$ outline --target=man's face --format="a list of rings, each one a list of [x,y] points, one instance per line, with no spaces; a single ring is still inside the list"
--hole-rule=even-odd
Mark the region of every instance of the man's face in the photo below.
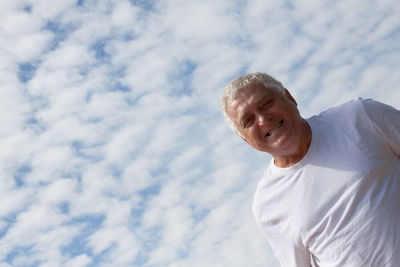
[[[228,113],[233,120],[244,140],[255,149],[269,153],[273,156],[281,157],[294,152],[298,149],[301,141],[301,131],[304,124],[297,108],[297,103],[285,88],[285,95],[276,89],[266,89],[262,84],[252,84],[240,90],[235,99],[228,103]]]

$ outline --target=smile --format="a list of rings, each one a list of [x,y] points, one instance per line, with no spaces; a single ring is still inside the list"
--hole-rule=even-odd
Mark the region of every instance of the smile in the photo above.
[[[283,120],[281,121],[274,127],[268,132],[267,132],[266,136],[270,136],[273,132],[274,130],[280,128],[282,126],[283,122]]]

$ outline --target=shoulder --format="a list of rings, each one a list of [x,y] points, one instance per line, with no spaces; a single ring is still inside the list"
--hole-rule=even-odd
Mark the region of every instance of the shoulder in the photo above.
[[[393,107],[378,101],[374,100],[370,98],[366,99],[361,98],[357,98],[338,106],[331,109],[331,113],[337,115],[341,114],[342,118],[349,120],[353,123],[359,124],[361,126],[370,127],[374,127],[375,123],[385,122],[388,123],[396,118],[399,118],[400,112]]]
[[[350,114],[362,112],[363,110],[363,103],[365,100],[361,98],[356,98],[342,104],[332,107],[325,111],[320,114],[323,115],[336,115],[341,114],[345,116]]]
[[[271,199],[266,200],[265,198],[268,196],[271,196],[270,191],[273,186],[271,183],[272,174],[271,169],[271,163],[270,163],[257,184],[255,192],[253,198],[252,210],[254,217],[255,215],[256,220],[260,218],[264,213],[267,208],[268,204],[270,203]]]
[[[331,124],[332,122],[343,123],[347,122],[352,124],[356,123],[356,124],[361,122],[368,118],[368,114],[367,110],[374,108],[369,106],[375,106],[377,102],[371,99],[356,98],[342,104],[332,107],[322,112],[318,115],[314,116],[309,119],[311,121],[321,122],[325,121]]]
[[[375,100],[371,99],[356,98],[340,105],[331,108],[317,115],[312,117],[308,120],[313,131],[313,135],[318,136],[318,132],[325,138],[323,142],[326,142],[326,135],[330,135],[328,139],[335,143],[345,141],[342,137],[345,136],[351,137],[347,140],[357,140],[362,136],[366,136],[371,133],[375,138],[377,136],[381,139],[389,133],[393,132],[398,133],[400,128],[400,111],[390,106]],[[387,137],[383,138],[387,141],[397,137],[395,136]],[[324,147],[326,143],[321,142]]]
[[[266,178],[265,178],[267,174],[266,174],[269,170],[268,168],[264,174],[257,184],[255,192],[253,198],[252,208],[252,212],[254,216],[256,219],[257,220],[262,216],[263,212],[263,207],[261,203],[262,202],[262,197],[265,193],[265,190],[269,188],[265,186],[266,182]]]
[[[394,108],[388,105],[370,98],[365,99],[359,97],[354,99],[353,99],[344,103],[330,108],[320,114],[321,115],[335,115],[342,114],[344,115],[365,113],[368,115],[377,112],[384,112],[388,111],[395,110]]]
[[[389,120],[387,123],[398,121],[399,121],[400,111],[391,106],[381,102],[373,100],[374,99],[362,99],[362,104],[365,111],[367,115],[372,121],[377,122],[383,122]]]
[[[286,212],[286,209],[282,208],[282,206],[285,206],[292,190],[290,181],[291,173],[289,170],[285,170],[277,171],[273,166],[273,161],[271,161],[268,167],[260,180],[257,185],[255,193],[254,193],[252,209],[253,215],[255,216],[256,220],[260,220],[262,218],[263,222],[268,221],[273,224],[272,221],[276,221],[276,217],[282,217],[282,213]]]

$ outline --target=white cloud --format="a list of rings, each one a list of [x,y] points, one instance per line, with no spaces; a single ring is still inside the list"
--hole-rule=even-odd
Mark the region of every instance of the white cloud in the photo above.
[[[63,266],[69,266],[84,267],[91,263],[92,261],[86,254],[82,254],[70,259],[63,264]]]
[[[308,116],[357,96],[372,97],[398,107],[400,102],[399,84],[398,5],[391,0],[366,3],[360,0],[334,2],[305,0],[294,3],[279,1],[78,1],[4,1],[0,3],[0,85],[0,203],[0,266],[233,266],[278,266],[268,243],[255,224],[250,211],[252,196],[256,183],[270,159],[269,155],[254,151],[230,132],[219,112],[219,98],[226,83],[242,73],[252,71],[267,71],[283,82],[297,99],[302,114]]]
[[[76,1],[72,0],[70,0],[62,1],[62,3],[58,3],[53,1],[39,0],[41,1],[26,1],[27,3],[32,5],[32,11],[33,15],[38,17],[42,19],[49,20],[55,19],[58,16],[72,8],[76,5]]]

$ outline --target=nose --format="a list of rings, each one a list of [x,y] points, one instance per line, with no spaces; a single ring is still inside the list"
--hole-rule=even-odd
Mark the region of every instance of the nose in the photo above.
[[[267,114],[260,113],[259,115],[258,113],[258,122],[260,127],[263,126],[268,126],[268,125],[270,122],[272,117],[271,115],[267,113]]]

